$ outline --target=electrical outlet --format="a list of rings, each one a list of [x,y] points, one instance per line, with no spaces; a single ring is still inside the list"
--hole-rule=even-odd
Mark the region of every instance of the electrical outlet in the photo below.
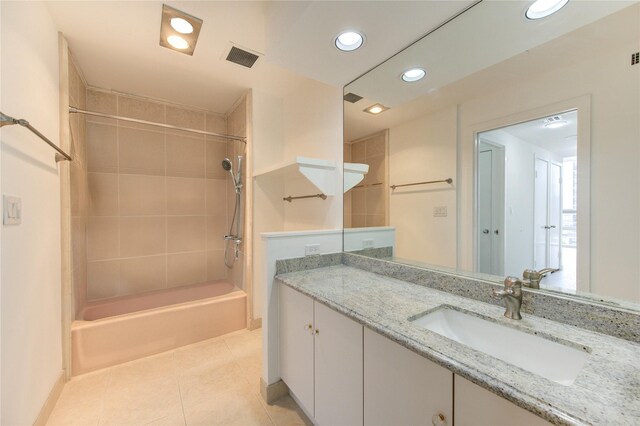
[[[320,244],[307,244],[309,245],[305,245],[305,256],[315,255],[319,255],[320,253]]]
[[[433,208],[433,217],[447,217],[447,206],[438,206]]]
[[[362,242],[363,249],[375,248],[374,247],[374,240],[372,239],[363,239]]]
[[[3,198],[3,224],[8,225],[17,225],[21,224],[22,210],[21,202],[21,198],[17,197],[4,195]]]

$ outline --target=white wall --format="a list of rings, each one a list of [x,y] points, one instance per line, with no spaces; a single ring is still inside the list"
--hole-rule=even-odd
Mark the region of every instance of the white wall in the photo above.
[[[456,188],[457,112],[454,106],[391,128],[389,132],[389,175],[391,184],[398,184],[454,178],[453,186],[446,183],[402,188],[397,189],[390,194],[390,225],[396,228],[396,256],[427,263],[450,267],[456,267]],[[433,217],[433,209],[437,206],[447,207],[447,217]]]
[[[640,33],[631,42],[614,44],[605,52],[584,57],[583,61],[567,67],[553,70],[491,94],[468,101],[460,106],[459,166],[460,202],[459,246],[465,251],[459,254],[459,267],[468,268],[473,265],[473,196],[474,152],[473,129],[476,123],[487,123],[500,118],[535,110],[555,103],[571,104],[572,100],[586,95],[590,96],[591,183],[590,272],[591,292],[601,295],[640,301],[640,284],[637,279],[640,272],[640,194],[637,189],[640,185],[640,130],[638,124],[640,113],[640,66],[630,66],[630,53],[640,49]],[[638,6],[629,9],[624,28],[637,28]],[[579,118],[578,144],[580,157],[580,122]],[[584,241],[578,241],[578,251]]]
[[[1,388],[2,424],[32,424],[62,371],[61,316],[60,181],[53,150],[26,129],[16,126],[1,129],[1,193],[21,197],[23,209],[22,225],[1,227],[1,339]],[[59,114],[58,35],[44,2],[1,2],[1,111],[9,115],[29,120],[31,124],[55,142],[59,140]]]

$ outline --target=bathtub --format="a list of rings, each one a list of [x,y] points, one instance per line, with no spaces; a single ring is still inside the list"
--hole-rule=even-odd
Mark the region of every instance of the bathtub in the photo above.
[[[72,375],[78,375],[218,336],[224,334],[246,328],[247,324],[246,306],[248,297],[245,292],[225,281],[219,281],[190,286],[88,303],[84,308],[81,315],[82,320],[73,321],[71,332],[72,354]]]

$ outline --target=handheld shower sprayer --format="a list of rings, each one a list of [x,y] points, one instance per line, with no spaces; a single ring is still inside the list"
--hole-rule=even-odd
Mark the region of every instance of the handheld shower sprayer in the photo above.
[[[242,156],[238,156],[238,172],[234,175],[233,168],[233,164],[229,158],[225,158],[222,162],[222,166],[224,170],[230,172],[236,191],[238,191],[242,186],[241,180],[242,160]]]

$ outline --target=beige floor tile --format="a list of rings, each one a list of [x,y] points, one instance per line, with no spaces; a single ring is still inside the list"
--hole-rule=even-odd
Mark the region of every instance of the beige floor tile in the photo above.
[[[65,386],[55,407],[48,420],[47,425],[97,425],[102,411],[104,395],[106,391],[106,387],[110,374],[110,370],[104,370],[99,372],[89,374],[75,378],[68,382]]]
[[[186,374],[187,370],[195,368],[200,368],[211,364],[220,365],[233,361],[234,357],[223,340],[212,340],[214,339],[187,346],[176,350],[174,354],[175,364],[179,374]]]
[[[234,361],[230,361],[225,364],[213,363],[200,368],[193,368],[189,370],[188,374],[181,375],[179,379],[182,402],[185,408],[191,408],[207,400],[215,399],[220,395],[230,391],[240,391],[249,392],[253,390],[248,382],[243,375],[238,365]]]
[[[253,353],[257,350],[261,350],[261,339],[259,335],[256,335],[250,332],[248,332],[238,335],[230,336],[224,339],[231,352],[237,357],[243,357],[248,354]]]
[[[313,425],[311,421],[304,413],[292,398],[288,395],[281,398],[271,405],[267,404],[262,400],[261,401],[271,419],[276,426]]]
[[[104,402],[104,408],[99,425],[140,425],[171,416],[177,416],[182,412],[181,401],[177,378],[172,376],[153,380],[141,380],[121,386],[109,387]]]
[[[232,389],[213,398],[208,399],[193,407],[185,407],[185,419],[187,425],[240,425],[244,426],[255,425],[273,425],[273,424],[265,409],[254,392],[242,389]]]
[[[171,415],[154,420],[145,424],[149,425],[160,426],[185,426],[184,414],[180,411]]]
[[[117,392],[118,389],[137,383],[167,378],[175,378],[177,373],[175,365],[174,352],[171,351],[123,364],[112,368],[110,380],[108,386],[108,392]]]

